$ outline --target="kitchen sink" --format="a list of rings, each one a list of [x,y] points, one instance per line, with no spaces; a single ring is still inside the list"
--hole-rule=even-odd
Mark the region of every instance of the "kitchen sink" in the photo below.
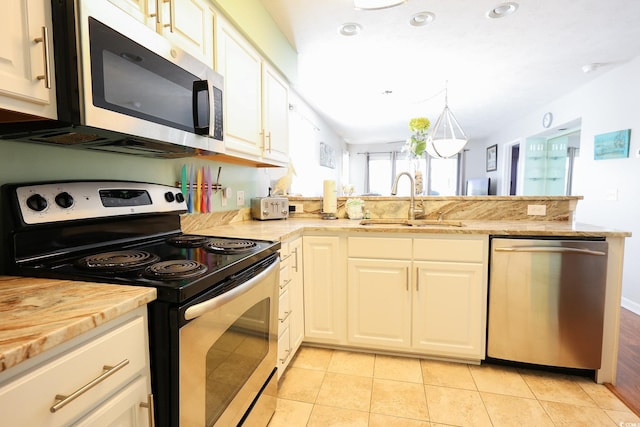
[[[399,225],[419,227],[424,226],[451,227],[463,227],[464,225],[461,221],[453,220],[443,220],[421,219],[411,220],[407,219],[387,218],[381,218],[379,219],[365,219],[360,222],[361,225]]]

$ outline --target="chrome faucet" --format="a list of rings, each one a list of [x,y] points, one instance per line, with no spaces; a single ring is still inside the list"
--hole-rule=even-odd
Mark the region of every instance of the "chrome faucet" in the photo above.
[[[415,201],[415,187],[414,178],[407,172],[400,172],[396,177],[390,194],[396,196],[397,192],[397,187],[399,179],[402,175],[406,175],[410,180],[411,187],[410,190],[410,204],[409,208],[408,215],[409,220],[416,220],[416,214],[424,215],[424,208],[422,205],[418,208],[416,208]]]

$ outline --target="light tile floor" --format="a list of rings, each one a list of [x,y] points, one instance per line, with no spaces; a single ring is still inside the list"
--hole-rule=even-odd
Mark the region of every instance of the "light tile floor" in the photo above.
[[[433,427],[448,426],[498,427],[509,426],[577,426],[640,427],[640,419],[604,387],[587,378],[491,365],[479,366],[306,347],[302,347],[279,383],[278,408],[268,427],[326,426],[429,426]]]

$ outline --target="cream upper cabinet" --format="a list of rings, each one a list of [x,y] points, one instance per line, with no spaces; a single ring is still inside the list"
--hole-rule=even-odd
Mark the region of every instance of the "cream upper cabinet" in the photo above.
[[[160,14],[160,22],[157,28],[158,32],[181,48],[211,67],[214,68],[214,15],[208,1],[202,0],[157,0],[161,3]]]
[[[0,37],[3,41],[0,45],[0,108],[53,119],[57,118],[53,45],[52,41],[51,3],[47,1],[10,0],[3,2],[3,14],[5,18],[0,26]]]
[[[238,157],[283,167],[288,163],[289,151],[289,86],[273,67],[264,60],[257,51],[231,24],[219,16],[217,22],[216,59],[218,70],[224,77],[225,145],[226,153]]]
[[[284,80],[273,68],[266,63],[263,63],[262,107],[264,147],[263,157],[267,159],[279,162],[288,162],[289,154],[289,89],[288,85]]]
[[[304,282],[305,341],[333,344],[346,344],[346,305],[347,301],[345,265],[346,255],[343,248],[345,239],[335,236],[303,236]]]
[[[204,0],[108,0],[139,21],[154,29],[177,46],[211,67],[214,68],[214,27],[215,15],[208,1]]]
[[[156,28],[156,25],[160,23],[157,13],[157,3],[161,0],[107,0],[111,3],[115,5],[137,20],[154,29]]]
[[[262,134],[261,97],[261,58],[254,48],[226,21],[219,17],[217,35],[217,60],[218,70],[224,77],[224,116],[225,146],[228,153],[233,154],[247,155],[253,158],[260,158],[262,154]]]

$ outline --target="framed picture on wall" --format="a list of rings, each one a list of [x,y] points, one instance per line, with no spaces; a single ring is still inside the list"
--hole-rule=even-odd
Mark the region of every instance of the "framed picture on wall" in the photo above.
[[[495,145],[489,146],[486,150],[486,171],[488,172],[497,170],[497,144],[493,144]]]

